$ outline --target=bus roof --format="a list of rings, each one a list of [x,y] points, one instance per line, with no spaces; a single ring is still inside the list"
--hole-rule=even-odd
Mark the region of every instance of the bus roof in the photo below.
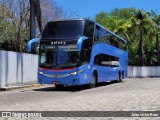
[[[52,22],[65,21],[69,21],[78,20],[82,20],[86,21],[87,20],[94,23],[95,24],[106,30],[110,33],[117,37],[126,43],[127,43],[127,41],[113,32],[107,29],[98,23],[92,20],[88,19],[79,18],[75,18],[73,19],[57,19],[49,21],[47,22]]]

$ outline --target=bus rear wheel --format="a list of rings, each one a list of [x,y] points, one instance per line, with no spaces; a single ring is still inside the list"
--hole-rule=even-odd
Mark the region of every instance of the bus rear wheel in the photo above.
[[[95,73],[94,72],[92,76],[92,80],[91,83],[89,85],[90,88],[94,88],[95,87],[97,82],[97,78]]]
[[[118,79],[117,82],[121,83],[122,81],[122,75],[119,71]]]

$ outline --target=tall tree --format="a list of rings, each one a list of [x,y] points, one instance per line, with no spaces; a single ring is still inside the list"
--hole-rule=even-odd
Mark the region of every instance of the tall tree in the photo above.
[[[133,25],[134,25],[138,26],[139,32],[139,51],[140,65],[143,66],[144,66],[144,60],[145,56],[144,49],[144,38],[146,38],[142,36],[147,33],[148,32],[150,31],[147,30],[147,26],[153,26],[153,30],[154,29],[154,25],[155,25],[151,19],[149,18],[148,18],[147,14],[143,11],[139,10],[135,16],[136,17],[132,18]]]
[[[130,38],[128,33],[127,32],[128,30],[131,26],[131,22],[129,20],[117,19],[111,19],[110,24],[111,22],[110,27],[111,31],[112,31],[117,34],[121,36],[127,40],[128,41],[130,41]]]
[[[160,32],[160,15],[157,14],[152,10],[151,9],[150,16],[155,23],[156,27],[156,43],[157,57],[157,65],[160,66],[160,46],[158,33]]]
[[[129,19],[136,14],[137,10],[134,8],[126,8],[118,9],[120,8],[116,8],[112,10],[111,11],[109,14],[112,18],[120,19],[127,20]]]
[[[130,40],[130,38],[127,32],[128,28],[132,27],[131,26],[131,24],[130,20],[119,19],[115,17],[111,16],[112,15],[104,12],[101,12],[97,14],[95,18],[96,21],[100,24],[104,26],[105,28],[110,30],[119,35],[123,37],[128,41]]]

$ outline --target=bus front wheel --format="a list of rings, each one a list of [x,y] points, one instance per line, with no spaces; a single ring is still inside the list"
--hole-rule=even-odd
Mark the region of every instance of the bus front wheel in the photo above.
[[[55,85],[56,88],[59,89],[64,87],[64,85]]]
[[[95,73],[93,73],[91,83],[89,85],[90,88],[94,88],[96,85],[97,81],[97,77]]]

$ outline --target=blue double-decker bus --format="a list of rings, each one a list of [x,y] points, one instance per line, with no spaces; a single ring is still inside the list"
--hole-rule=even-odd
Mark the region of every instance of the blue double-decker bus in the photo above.
[[[69,20],[63,20],[51,21],[47,23],[43,31],[41,39],[35,39],[31,40],[28,44],[28,51],[34,51],[35,47],[33,47],[36,42],[39,42],[39,56],[38,79],[38,83],[43,84],[54,84],[58,88],[62,87],[65,85],[79,85],[88,84],[92,88],[96,86],[96,83],[101,82],[110,81],[121,82],[127,75],[128,58],[127,45],[127,41],[95,22],[91,20],[83,19],[73,19]]]

